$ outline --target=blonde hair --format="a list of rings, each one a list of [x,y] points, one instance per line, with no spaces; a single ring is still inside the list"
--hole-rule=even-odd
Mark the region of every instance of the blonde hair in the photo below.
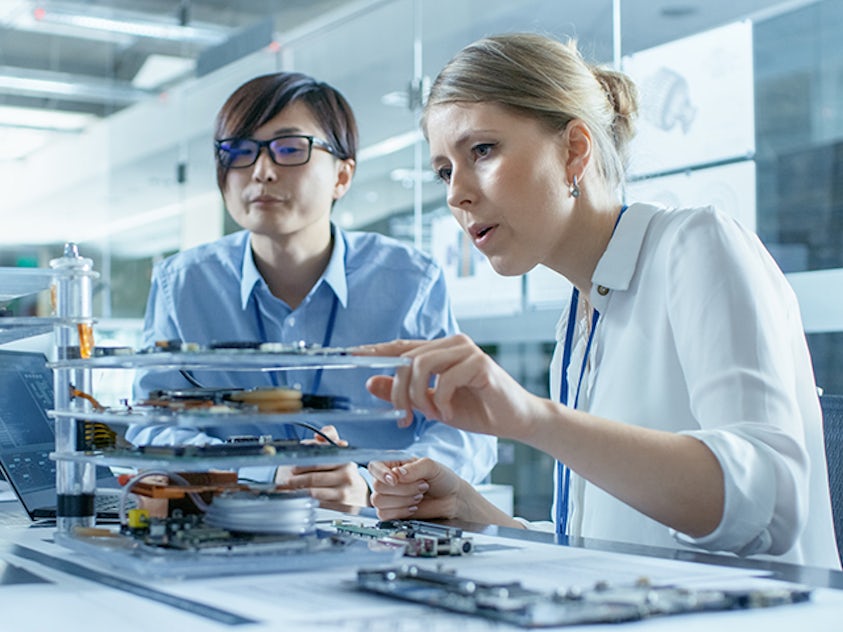
[[[583,120],[591,131],[596,147],[596,158],[599,171],[608,187],[616,188],[623,182],[628,161],[628,145],[634,134],[634,122],[638,108],[636,87],[630,78],[623,73],[592,65],[585,61],[572,40],[566,43],[538,34],[514,33],[487,37],[465,47],[445,66],[433,83],[422,118],[422,129],[427,137],[427,114],[433,106],[463,102],[473,103],[490,102],[511,108],[524,115],[535,118],[552,130],[562,131],[573,118]]]

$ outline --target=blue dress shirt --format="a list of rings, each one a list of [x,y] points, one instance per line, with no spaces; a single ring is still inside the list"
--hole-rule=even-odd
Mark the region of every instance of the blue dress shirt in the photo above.
[[[178,340],[203,344],[226,341],[306,342],[324,344],[333,303],[338,305],[328,345],[344,347],[400,339],[431,339],[457,333],[457,326],[450,305],[441,268],[429,256],[376,233],[346,232],[333,225],[334,247],[327,268],[301,304],[294,310],[272,294],[253,261],[248,231],[241,231],[175,255],[155,265],[145,318],[143,344],[150,347],[158,340]],[[357,447],[399,449],[440,461],[474,484],[485,479],[496,462],[496,438],[464,432],[418,415],[409,428],[400,429],[394,419],[334,423],[343,439]],[[311,394],[318,379],[318,394],[347,396],[354,407],[383,408],[388,405],[369,394],[365,387],[366,378],[384,371],[356,368],[317,371],[310,369],[277,372],[198,370],[191,372],[203,386],[216,387],[296,386]],[[240,424],[197,431],[190,428],[130,427],[127,438],[137,444],[202,442],[242,434],[279,436],[279,426],[245,426]],[[135,397],[144,397],[151,389],[192,387],[177,371],[149,371],[140,374],[135,385]]]

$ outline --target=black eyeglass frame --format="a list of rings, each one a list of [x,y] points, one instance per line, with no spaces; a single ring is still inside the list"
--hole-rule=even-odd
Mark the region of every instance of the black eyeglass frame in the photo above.
[[[257,161],[262,149],[266,149],[271,161],[276,165],[286,167],[302,166],[310,161],[314,147],[321,149],[339,158],[337,150],[328,142],[312,135],[296,134],[283,134],[267,140],[260,140],[242,137],[234,137],[215,140],[216,158],[224,169],[240,169],[252,167]],[[306,156],[302,161],[294,163],[279,163],[270,145],[279,140],[288,138],[305,139],[309,141]],[[227,150],[223,148],[223,143],[244,142],[254,143],[257,147],[251,162],[247,164],[234,166],[226,163],[220,159],[220,153]]]

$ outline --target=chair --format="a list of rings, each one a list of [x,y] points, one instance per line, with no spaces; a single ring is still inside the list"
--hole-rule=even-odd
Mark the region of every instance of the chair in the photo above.
[[[843,561],[843,395],[825,395],[819,396],[823,415],[824,437],[827,460],[830,491],[834,524],[838,549]]]

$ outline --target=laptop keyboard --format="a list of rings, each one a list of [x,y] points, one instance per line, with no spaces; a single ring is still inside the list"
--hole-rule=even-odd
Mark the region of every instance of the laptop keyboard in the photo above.
[[[0,527],[7,526],[18,526],[31,524],[31,521],[19,503],[3,503],[0,507]]]
[[[99,514],[110,513],[115,514],[119,512],[120,499],[120,495],[116,494],[100,495],[99,494],[95,496],[95,511]],[[136,504],[130,496],[127,500],[126,507],[127,510],[136,506]]]

